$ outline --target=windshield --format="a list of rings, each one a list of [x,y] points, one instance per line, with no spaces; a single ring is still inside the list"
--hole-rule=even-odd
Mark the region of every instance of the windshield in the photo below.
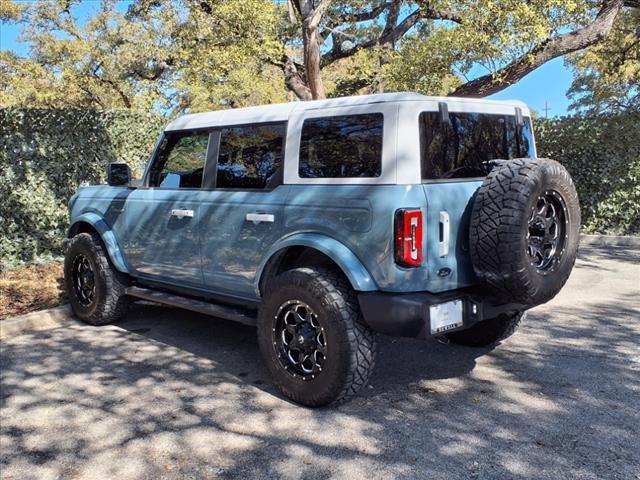
[[[524,125],[516,126],[515,115],[502,115],[478,113],[449,113],[449,122],[441,122],[439,112],[423,112],[420,116],[420,137],[422,176],[423,180],[431,180],[461,178],[476,178],[486,176],[490,169],[489,161],[497,159],[506,159],[535,156],[530,117],[524,117]]]

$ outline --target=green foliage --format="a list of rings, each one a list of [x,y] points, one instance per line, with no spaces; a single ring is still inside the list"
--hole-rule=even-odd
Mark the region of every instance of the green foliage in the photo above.
[[[537,0],[533,1],[511,0],[478,1],[474,0],[440,0],[431,2],[418,1],[409,3],[454,11],[461,17],[462,22],[444,21],[421,21],[417,27],[402,38],[382,72],[388,91],[415,91],[431,95],[448,95],[479,71],[483,73],[493,72],[526,54],[534,46],[556,36],[560,32],[587,23],[593,16],[593,2],[582,0]]]
[[[279,13],[277,5],[270,0],[142,0],[133,2],[127,13],[120,12],[114,0],[95,2],[92,16],[85,22],[79,22],[75,14],[76,0],[62,1],[43,0],[26,4],[3,0],[0,20],[15,22],[22,26],[21,39],[30,43],[29,58],[22,58],[11,52],[0,52],[0,107],[33,107],[152,110],[167,112],[198,111],[279,101],[284,101],[286,97],[281,71],[272,62],[282,56],[283,48],[279,38]]]
[[[538,155],[555,159],[563,163],[573,177],[580,199],[583,221],[583,230],[588,233],[598,233],[618,235],[640,235],[640,113],[632,111],[615,115],[592,117],[567,117],[556,120],[539,120],[536,125]]]
[[[634,108],[640,111],[640,8],[624,10],[616,20],[611,34],[600,43],[584,51],[569,56],[565,62],[574,70],[574,80],[568,94],[573,101],[571,109],[597,114],[608,111],[621,111]]]
[[[162,117],[131,111],[114,111],[102,113],[88,110],[0,109],[0,231],[0,266],[5,267],[18,262],[31,261],[44,255],[59,254],[68,223],[67,201],[83,182],[100,183],[105,181],[107,163],[122,160],[130,165],[135,175],[140,175],[164,121]]]

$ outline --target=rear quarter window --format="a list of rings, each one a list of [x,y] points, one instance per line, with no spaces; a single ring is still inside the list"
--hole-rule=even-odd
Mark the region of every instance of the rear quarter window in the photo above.
[[[302,128],[299,161],[299,177],[304,178],[333,178],[378,177],[381,173],[383,133],[383,113],[378,113],[367,114],[347,115],[306,119],[303,123]]]
[[[489,170],[489,161],[497,159],[507,159],[523,157],[533,157],[535,153],[530,119],[525,117],[523,126],[516,125],[515,115],[499,115],[479,113],[449,113],[449,122],[442,122],[438,112],[422,112],[420,116],[420,143],[422,176],[423,180],[479,178],[486,176]]]
[[[280,183],[280,169],[282,162],[284,141],[286,129],[286,123],[241,126],[222,129],[221,131],[216,179],[216,188],[241,189],[270,189]]]

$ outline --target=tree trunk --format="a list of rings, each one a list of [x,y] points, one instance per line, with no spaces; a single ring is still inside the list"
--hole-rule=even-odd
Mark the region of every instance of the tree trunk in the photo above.
[[[295,16],[296,13],[301,17],[302,23],[303,51],[306,85],[312,99],[322,99],[326,98],[325,91],[321,76],[321,55],[320,48],[323,42],[319,32],[319,25],[331,1],[332,0],[320,0],[317,4],[312,0],[289,0],[289,8],[290,16]],[[303,92],[302,88],[294,91],[299,98],[303,99],[307,99],[299,94]],[[297,76],[301,79],[301,75]]]
[[[313,99],[322,99],[326,98],[325,91],[321,75],[321,69],[320,38],[317,26],[310,25],[306,19],[303,24],[303,41],[304,55],[305,73],[308,87]]]

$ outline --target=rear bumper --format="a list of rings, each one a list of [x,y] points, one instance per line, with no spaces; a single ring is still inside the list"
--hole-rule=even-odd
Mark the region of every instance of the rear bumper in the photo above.
[[[384,335],[417,338],[431,338],[430,306],[455,300],[461,300],[463,304],[463,326],[447,331],[447,333],[466,329],[484,320],[494,318],[504,313],[514,313],[528,309],[525,305],[513,303],[507,304],[497,304],[485,293],[459,290],[436,294],[427,292],[407,293],[367,292],[359,293],[358,298],[365,323],[373,330]]]

